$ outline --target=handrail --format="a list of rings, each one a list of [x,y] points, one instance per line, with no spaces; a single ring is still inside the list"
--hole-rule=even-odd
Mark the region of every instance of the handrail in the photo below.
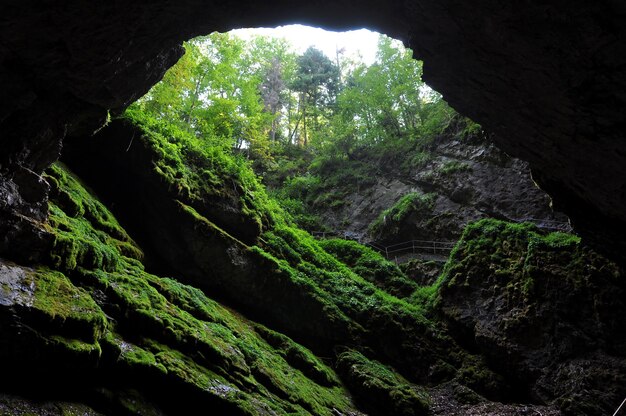
[[[436,254],[448,254],[452,250],[456,243],[455,241],[414,240],[409,240],[407,241],[386,246],[385,246],[377,242],[367,242],[362,244],[375,250],[382,254],[389,260],[390,255],[402,252],[411,252],[414,254],[417,252],[426,252]],[[310,233],[316,237],[326,238],[328,236],[338,237],[361,242],[346,235],[341,235],[340,233],[332,231],[329,232],[323,231],[313,232]]]
[[[389,260],[391,254],[411,251],[414,255],[417,252],[439,254],[449,254],[456,244],[456,241],[415,240],[406,241],[385,246],[377,242],[369,242],[361,244],[368,246],[382,254]],[[563,228],[569,228],[571,231],[571,223],[562,221],[532,218],[517,219],[519,220],[508,219],[509,221],[518,223],[527,222],[533,222],[537,227],[549,230],[556,230],[563,231]],[[341,237],[345,239],[361,242],[359,239],[352,238],[351,236],[334,231],[314,231],[310,233],[315,237],[325,238],[327,237]],[[543,224],[555,224],[555,226],[547,226]],[[556,225],[566,226],[567,227],[559,227]]]

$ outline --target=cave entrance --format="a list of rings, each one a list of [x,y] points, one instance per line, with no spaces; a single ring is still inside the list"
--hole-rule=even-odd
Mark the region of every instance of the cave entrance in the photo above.
[[[422,80],[422,63],[399,41],[365,29],[347,32],[331,32],[316,28],[297,25],[267,29],[242,29],[199,37],[184,43],[186,53],[147,94],[130,107],[125,116],[136,121],[166,124],[186,138],[176,146],[196,146],[203,155],[187,155],[209,159],[205,175],[208,182],[212,180],[210,169],[229,169],[241,172],[242,166],[251,166],[278,205],[288,212],[296,225],[319,237],[335,236],[364,242],[398,263],[416,258],[443,263],[468,222],[489,216],[519,222],[533,220],[567,227],[566,218],[555,218],[546,195],[534,187],[527,167],[512,160],[493,146],[481,126],[459,114]],[[141,238],[142,211],[124,221],[123,213],[118,213],[126,226],[145,248],[151,246],[150,238]],[[86,148],[73,158],[71,141],[63,158],[86,177],[96,160],[81,169]],[[121,166],[113,171],[124,172],[114,186],[110,176],[99,185],[124,189],[125,178],[139,173],[125,172]],[[166,273],[154,255],[153,272]],[[184,186],[186,173],[178,172],[177,182]],[[137,196],[137,190],[130,189],[125,196],[128,200]],[[238,238],[246,241],[247,230],[239,230]],[[124,148],[126,154],[133,145],[132,137]],[[226,224],[227,219],[215,219],[217,224]],[[111,201],[113,206],[124,201]]]
[[[242,29],[199,37],[184,43],[185,54],[148,93],[126,111],[126,117],[168,124],[187,136],[212,158],[217,154],[231,154],[235,162],[250,165],[274,198],[294,219],[298,226],[316,235],[332,235],[371,243],[384,238],[386,244],[398,243],[397,238],[411,239],[409,235],[383,237],[385,211],[395,204],[406,205],[402,219],[420,210],[420,204],[432,205],[433,196],[405,181],[383,202],[355,218],[350,209],[352,197],[365,198],[378,191],[376,187],[383,177],[409,177],[431,160],[430,148],[440,135],[451,129],[460,134],[480,133],[480,126],[458,114],[422,80],[422,62],[413,59],[413,52],[400,41],[366,29],[344,32],[331,32],[317,28],[296,25],[269,29]],[[86,160],[83,140],[69,141],[63,159],[86,178],[95,162],[80,166]],[[145,248],[150,246],[150,239],[142,239],[141,212],[136,217],[124,219],[125,213],[118,213],[124,224]],[[118,195],[131,172],[126,172],[118,181],[91,179],[91,183],[100,182],[96,188],[115,187],[118,193],[99,190],[101,196]],[[445,241],[429,245],[426,251],[443,262],[453,244],[450,236]],[[151,271],[166,273],[154,255]],[[124,198],[136,198],[137,190],[129,190]],[[130,139],[126,150],[134,146]],[[110,201],[113,206],[124,201]],[[124,172],[120,166],[115,172]]]

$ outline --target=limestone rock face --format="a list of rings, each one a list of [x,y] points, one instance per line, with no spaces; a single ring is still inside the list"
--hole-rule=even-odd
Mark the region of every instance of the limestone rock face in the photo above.
[[[623,317],[624,279],[617,267],[565,234],[554,233],[546,236],[530,225],[513,225],[491,220],[482,220],[467,228],[445,271],[440,293],[440,307],[458,341],[467,347],[481,352],[491,366],[507,376],[518,392],[535,400],[554,400],[566,415],[612,414],[623,398],[623,386],[626,381],[625,331]]]
[[[346,236],[367,242],[375,241],[381,244],[388,245],[413,240],[444,241],[456,241],[468,223],[483,218],[495,218],[517,222],[530,221],[546,228],[571,231],[567,217],[552,210],[550,197],[534,184],[528,164],[518,159],[512,158],[492,144],[491,139],[480,134],[463,137],[451,131],[438,137],[425,149],[427,161],[418,167],[408,170],[391,168],[388,172],[381,174],[370,188],[356,189],[343,200],[343,204],[337,207],[328,207],[321,213],[321,219],[328,228]],[[408,214],[396,220],[393,209],[382,222],[380,216],[405,196],[412,193],[426,196]],[[377,221],[381,222],[380,226],[371,227]]]
[[[626,5],[617,1],[539,3],[531,2],[505,4],[492,0],[476,4],[458,0],[397,2],[370,0],[357,2],[341,1],[226,1],[218,3],[192,0],[173,2],[162,0],[139,4],[67,2],[62,5],[14,1],[4,2],[0,9],[0,94],[3,98],[0,107],[0,171],[2,187],[15,201],[21,191],[12,177],[22,166],[38,174],[60,155],[64,135],[96,130],[106,118],[107,109],[121,109],[145,92],[181,54],[180,42],[195,35],[244,26],[266,26],[299,21],[331,28],[371,27],[405,41],[425,63],[425,79],[456,108],[498,135],[497,144],[513,155],[529,161],[537,181],[551,193],[558,208],[570,215],[579,233],[605,251],[623,260],[626,195],[624,181],[626,166],[623,114],[626,102],[626,40]],[[8,233],[19,235],[21,213],[2,205],[0,215]],[[31,201],[32,218],[46,214],[36,201]],[[45,186],[28,194],[45,196]],[[0,251],[9,250],[5,241]]]

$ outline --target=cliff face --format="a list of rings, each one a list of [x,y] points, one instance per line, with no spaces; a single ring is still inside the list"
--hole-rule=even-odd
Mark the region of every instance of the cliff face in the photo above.
[[[247,319],[207,297],[199,290],[170,279],[146,273],[141,262],[143,253],[107,209],[63,166],[54,166],[45,177],[53,188],[48,228],[55,238],[45,263],[27,267],[3,260],[0,264],[0,329],[3,334],[0,349],[4,370],[3,385],[19,393],[43,398],[65,397],[94,405],[106,414],[169,414],[192,413],[207,406],[216,414],[283,414],[292,413],[329,414],[332,407],[349,413],[354,406],[332,370],[309,351],[285,336]],[[34,414],[44,414],[45,406],[35,407]]]
[[[488,362],[508,376],[510,381],[519,387],[519,392],[539,401],[550,395],[565,414],[612,414],[624,392],[616,386],[626,383],[625,329],[623,320],[615,318],[623,314],[624,279],[618,268],[581,244],[577,238],[559,233],[544,235],[531,225],[510,224],[489,220],[483,220],[468,227],[446,266],[441,282],[439,308],[460,343],[475,351],[480,351]]]
[[[366,242],[375,241],[386,245],[413,240],[442,241],[456,241],[468,223],[483,218],[494,218],[516,222],[530,221],[549,229],[567,231],[571,230],[566,216],[552,210],[550,197],[533,182],[529,167],[525,162],[510,157],[492,144],[490,139],[480,134],[464,135],[452,129],[438,137],[422,151],[424,162],[411,169],[392,167],[374,178],[372,187],[350,188],[340,204],[332,206],[313,206],[312,210],[319,214],[324,225],[337,233]]]

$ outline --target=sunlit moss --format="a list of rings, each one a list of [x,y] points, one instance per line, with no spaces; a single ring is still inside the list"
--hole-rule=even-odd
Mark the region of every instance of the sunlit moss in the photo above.
[[[369,359],[359,352],[353,351],[347,351],[339,355],[338,362],[338,367],[349,385],[355,393],[357,400],[370,412],[377,415],[390,414],[411,416],[428,414],[430,400],[426,391],[419,387],[411,384],[401,376],[379,362]]]
[[[349,396],[330,367],[320,361],[309,351],[286,337],[251,322],[207,298],[200,290],[184,285],[173,279],[159,277],[145,272],[137,256],[127,256],[127,252],[141,252],[110,214],[64,167],[59,165],[49,174],[61,194],[74,195],[76,203],[70,206],[71,216],[62,208],[68,206],[52,198],[50,229],[58,237],[51,264],[67,273],[71,280],[63,273],[42,267],[31,276],[35,288],[34,307],[55,324],[48,330],[49,346],[70,354],[82,354],[113,366],[131,380],[146,378],[177,383],[185,394],[210,401],[217,400],[233,414],[257,414],[261,410],[266,413],[331,415],[333,408],[346,412],[353,408]],[[201,217],[192,207],[181,205],[199,221]],[[63,237],[73,242],[64,242]]]
[[[381,240],[387,236],[397,234],[404,220],[411,215],[425,215],[432,210],[435,198],[435,194],[424,194],[416,192],[412,192],[405,195],[401,198],[390,208],[382,212],[370,225],[368,229],[369,233],[376,236]]]

